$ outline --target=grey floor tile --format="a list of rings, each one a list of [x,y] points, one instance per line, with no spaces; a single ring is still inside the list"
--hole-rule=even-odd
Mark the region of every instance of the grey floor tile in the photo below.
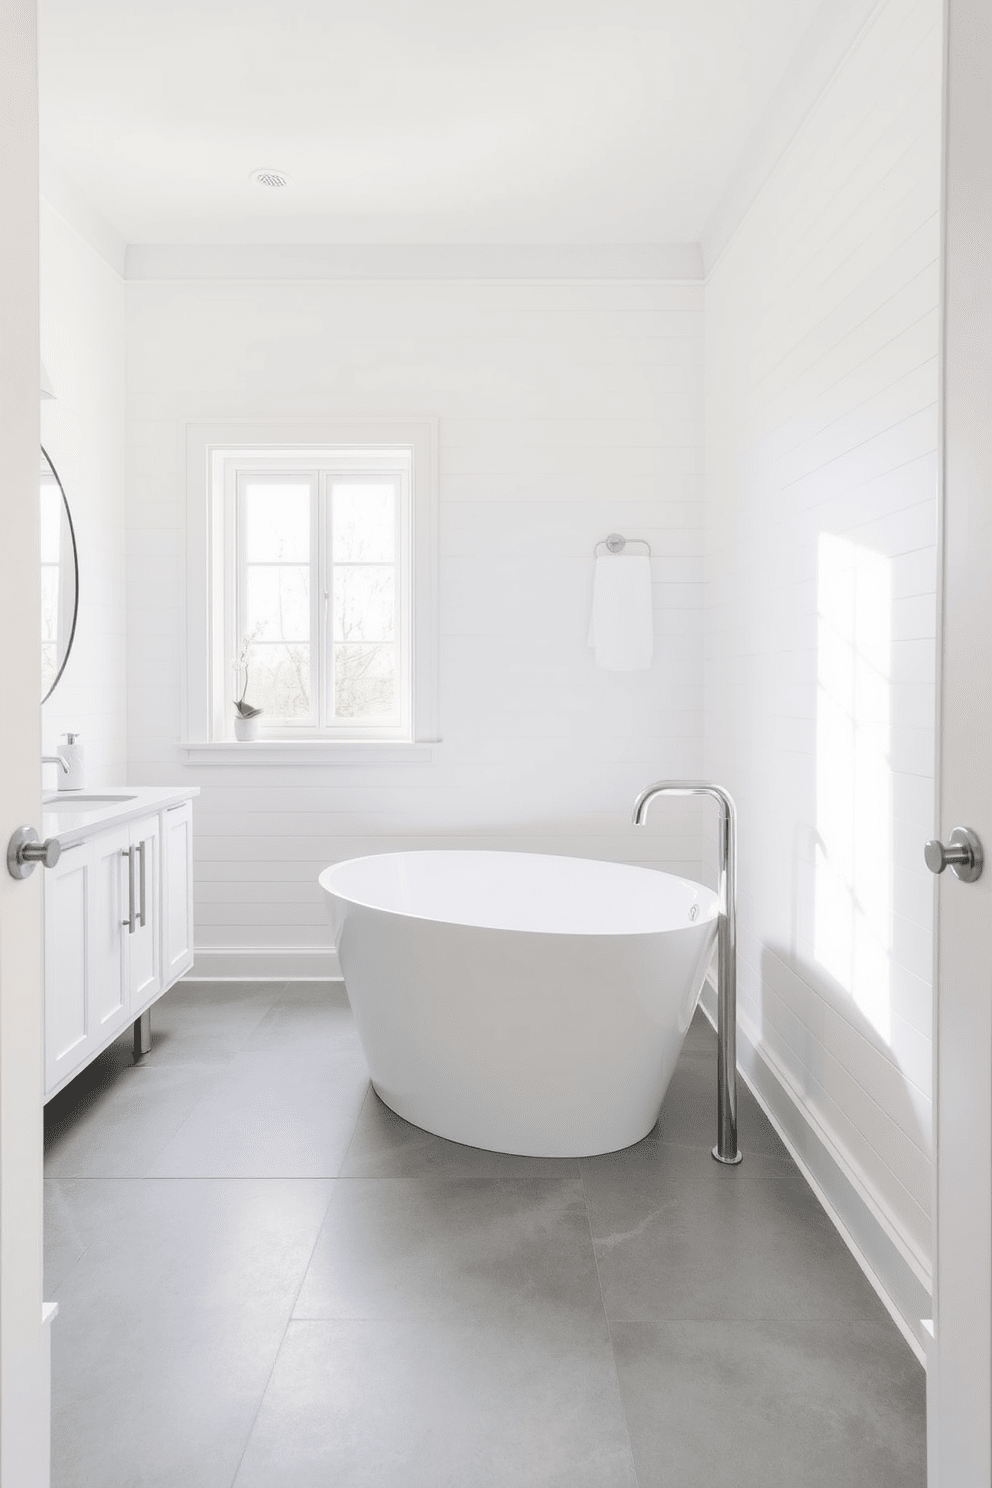
[[[152,1047],[150,1053],[142,1057],[141,1064],[145,1067],[179,1063],[223,1063],[242,1048],[253,1031],[282,996],[286,986],[285,982],[211,982],[180,981],[152,1007]]]
[[[925,1375],[888,1318],[884,1324],[860,1323],[619,1323],[612,1327],[620,1380],[640,1488],[925,1488]]]
[[[607,1313],[611,1318],[625,1320],[732,1319],[888,1321],[880,1302],[804,1179],[761,1175],[743,1182],[718,1172],[715,1182],[707,1167],[702,1181],[687,1173],[675,1175],[646,1165],[608,1167],[584,1167],[583,1180]]]
[[[492,1154],[435,1137],[393,1115],[373,1093],[341,983],[180,984],[153,1010],[153,1053],[135,1066],[126,1034],[47,1107],[46,1294],[61,1303],[52,1341],[55,1488],[224,1488],[326,1488],[503,1488],[635,1488],[603,1297],[612,1323],[641,1488],[922,1485],[922,1372],[750,1094],[740,1088],[742,1166],[723,1169],[708,1154],[715,1136],[715,1034],[697,1013],[657,1127],[637,1146],[582,1162]]]
[[[696,1052],[712,1054],[714,1061],[716,1057],[717,1041],[716,1032],[701,1008],[697,1007],[692,1019],[683,1047],[687,1053]]]
[[[44,1296],[49,1299],[53,1298],[58,1288],[85,1252],[88,1243],[77,1222],[73,1206],[66,1200],[60,1180],[46,1179],[44,1185]]]
[[[712,1148],[717,1139],[717,1069],[714,1043],[712,1059],[708,1051],[689,1049],[683,1053],[666,1093],[657,1125],[650,1135],[655,1140]],[[758,1153],[786,1158],[787,1150],[747,1087],[738,1079],[738,1144],[743,1153]]]
[[[153,1176],[270,1177],[335,1177],[339,1172],[367,1092],[368,1072],[361,1051],[350,1047],[320,1059],[299,1056],[287,1048],[242,1050],[217,1075],[208,1091],[151,1166]]]
[[[295,1057],[305,1059],[323,1059],[333,1053],[349,1049],[360,1052],[361,1047],[350,1008],[346,1001],[328,992],[336,985],[315,983],[310,996],[286,996],[271,1006],[254,1028],[245,1045],[247,1051],[291,1049]]]
[[[371,1090],[362,1110],[342,1171],[342,1176],[359,1177],[413,1176],[419,1174],[537,1176],[579,1176],[578,1159],[537,1158],[492,1152],[450,1141],[427,1132],[397,1116]]]
[[[602,1317],[602,1300],[581,1183],[567,1178],[494,1179],[480,1175],[397,1179],[342,1179],[336,1184],[294,1315],[298,1319],[401,1318],[419,1315],[462,1318],[527,1317],[558,1313]]]
[[[742,1163],[735,1165],[723,1165],[714,1160],[710,1147],[664,1142],[652,1134],[633,1146],[618,1151],[579,1160],[580,1173],[613,1172],[620,1173],[641,1168],[665,1178],[690,1177],[700,1183],[745,1182],[763,1177],[800,1177],[800,1171],[787,1151],[764,1153],[749,1148]]]
[[[283,1004],[316,1005],[351,1020],[353,1016],[345,985],[342,979],[304,980],[285,983],[280,999]]]
[[[198,979],[193,976],[186,976],[174,985],[156,1007],[167,1001],[187,1001],[191,1004],[203,1007],[213,1007],[218,1010],[231,1009],[242,1003],[256,1001],[267,1004],[274,1000],[282,999],[292,987],[308,985],[304,983],[292,983],[286,979],[230,979],[226,980]]]
[[[112,1077],[92,1084],[85,1073],[51,1101],[45,1111],[45,1174],[50,1177],[143,1177],[198,1103],[214,1088],[222,1066],[196,1065],[155,1067],[117,1067]]]
[[[237,1488],[511,1488],[636,1488],[608,1338],[603,1322],[568,1316],[503,1326],[446,1322],[293,1322],[287,1335],[235,1483]]]
[[[295,1302],[334,1188],[328,1180],[71,1180],[50,1180],[81,1244],[86,1248],[85,1263],[74,1267],[70,1290],[81,1298],[83,1287],[100,1294],[94,1306],[119,1300],[145,1309],[195,1307],[207,1302],[233,1306],[252,1300],[273,1300],[290,1308]]]
[[[121,1035],[44,1105],[44,1118],[46,1153],[52,1141],[83,1118],[88,1109],[99,1102],[118,1080],[124,1071],[136,1068],[130,1024],[127,1032]]]
[[[98,1180],[59,1183],[59,1195],[85,1251],[57,1290],[60,1311],[53,1330],[53,1485],[57,1488],[187,1488],[224,1488],[231,1484],[326,1208],[329,1184],[316,1182],[147,1182]]]

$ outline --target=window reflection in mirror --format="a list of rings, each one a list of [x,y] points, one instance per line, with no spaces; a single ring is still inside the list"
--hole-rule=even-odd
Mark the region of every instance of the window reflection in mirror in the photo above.
[[[60,480],[46,452],[42,447],[40,470],[42,700],[46,700],[62,674],[74,636],[78,603],[78,571],[74,532],[68,506]]]

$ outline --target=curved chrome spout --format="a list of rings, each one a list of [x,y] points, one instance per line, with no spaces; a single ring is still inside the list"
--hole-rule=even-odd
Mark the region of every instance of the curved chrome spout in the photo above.
[[[659,781],[645,788],[635,802],[632,818],[634,825],[643,825],[651,802],[658,795],[708,795],[720,805],[720,893],[723,907],[718,936],[718,1140],[713,1150],[713,1157],[725,1164],[737,1164],[743,1159],[737,1144],[736,1018],[736,808],[732,795],[720,786],[706,781]]]

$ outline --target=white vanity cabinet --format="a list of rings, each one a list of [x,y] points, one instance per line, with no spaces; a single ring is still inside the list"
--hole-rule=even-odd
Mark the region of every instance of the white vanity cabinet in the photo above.
[[[193,869],[192,846],[192,801],[188,800],[168,808],[163,814],[163,839],[162,862],[163,886],[163,974],[167,985],[191,968],[193,961]]]
[[[88,807],[90,797],[71,803],[49,802],[45,820],[46,835],[59,837],[62,849],[58,864],[45,874],[45,1090],[46,1100],[139,1017],[193,964],[192,864],[192,792],[134,788]]]
[[[160,849],[161,835],[159,816],[151,816],[130,824],[126,861],[127,893],[123,934],[125,953],[125,987],[131,1018],[135,1017],[163,991],[161,932],[162,922]]]
[[[45,876],[45,1081],[47,1094],[90,1059],[128,1024],[122,915],[124,903],[122,865],[127,858],[128,834],[125,827],[64,848],[58,864]]]

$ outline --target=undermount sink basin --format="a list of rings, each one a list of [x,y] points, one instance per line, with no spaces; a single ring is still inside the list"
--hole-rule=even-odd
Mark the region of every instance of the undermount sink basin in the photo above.
[[[73,810],[87,810],[96,805],[109,803],[120,804],[134,800],[136,795],[124,793],[74,793],[63,792],[45,796],[43,803],[46,808],[60,811]]]

